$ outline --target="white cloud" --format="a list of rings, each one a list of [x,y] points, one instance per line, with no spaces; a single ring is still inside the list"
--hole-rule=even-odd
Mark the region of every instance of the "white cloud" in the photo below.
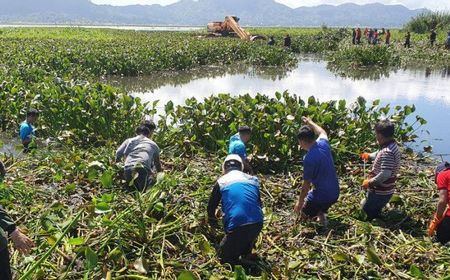
[[[377,2],[385,4],[401,4],[409,8],[427,8],[433,10],[450,10],[450,0],[432,0],[434,1],[426,0],[381,0],[377,1],[373,0],[308,0],[274,0],[280,3],[287,5],[291,7],[308,6],[314,6],[323,4],[327,4],[336,5],[350,2],[358,4],[365,4],[370,3]],[[154,4],[168,5],[180,1],[178,0],[91,0],[93,3],[100,4],[122,5],[143,4],[149,5]]]

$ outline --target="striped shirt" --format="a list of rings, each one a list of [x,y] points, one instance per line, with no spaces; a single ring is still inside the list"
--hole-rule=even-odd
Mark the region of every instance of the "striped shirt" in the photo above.
[[[394,141],[384,145],[381,149],[377,154],[374,162],[373,167],[369,175],[371,179],[375,178],[378,175],[383,172],[387,172],[391,175],[388,179],[383,182],[373,186],[370,186],[370,190],[380,195],[392,195],[395,191],[395,183],[400,170],[401,156],[400,150],[396,142]]]

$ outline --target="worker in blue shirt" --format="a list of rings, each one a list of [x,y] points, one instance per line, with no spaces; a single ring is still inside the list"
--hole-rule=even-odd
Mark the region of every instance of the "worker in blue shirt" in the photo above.
[[[249,160],[247,156],[246,145],[246,143],[250,140],[251,136],[251,128],[247,126],[242,126],[238,128],[238,133],[230,137],[228,153],[229,155],[234,154],[239,155],[241,158],[243,162],[244,166],[244,172],[246,173],[253,174],[253,171]]]
[[[304,159],[304,180],[299,198],[295,206],[294,210],[297,214],[301,214],[301,219],[307,219],[318,218],[320,223],[325,227],[328,225],[326,214],[328,210],[333,204],[337,202],[339,195],[339,183],[326,131],[315,123],[309,117],[303,117],[305,125],[300,128],[297,136],[300,147],[307,152]],[[314,186],[312,191],[309,190]]]
[[[33,125],[37,121],[39,116],[39,112],[35,109],[29,109],[27,112],[26,119],[25,121],[21,123],[20,128],[19,134],[23,145],[24,147],[24,152],[29,152],[30,148],[32,148],[31,145],[35,136],[35,129]]]
[[[228,155],[224,162],[223,167],[224,175],[217,180],[210,197],[207,209],[209,223],[214,226],[217,222],[216,213],[216,209],[220,202],[222,206],[223,220],[225,236],[221,242],[218,254],[222,263],[228,263],[232,265],[238,264],[240,257],[250,256],[257,238],[263,227],[263,215],[260,196],[260,183],[257,177],[249,175],[243,172],[243,163],[241,158],[237,155]]]

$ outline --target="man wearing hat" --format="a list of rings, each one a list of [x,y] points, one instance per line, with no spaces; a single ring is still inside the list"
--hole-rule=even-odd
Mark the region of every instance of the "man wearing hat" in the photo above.
[[[239,127],[238,132],[230,138],[228,154],[231,155],[231,154],[235,154],[240,156],[244,165],[244,172],[251,174],[253,173],[253,171],[247,156],[246,147],[246,143],[250,140],[251,136],[251,128],[247,126],[243,126]]]
[[[450,201],[450,164],[447,162],[439,164],[435,171],[435,181],[437,185],[439,192],[439,200],[437,206],[436,212],[429,226],[428,230],[428,234],[431,238],[436,232],[436,238],[441,244],[445,244],[450,241],[450,207],[449,209]]]
[[[227,263],[234,265],[238,263],[241,256],[246,256],[250,255],[255,244],[257,238],[263,227],[263,215],[260,196],[260,183],[257,177],[249,175],[243,172],[243,162],[240,156],[233,154],[227,156],[223,164],[223,171],[224,175],[218,179],[213,188],[212,194],[209,199],[207,210],[209,223],[213,225],[217,223],[216,210],[220,202],[222,206],[223,220],[225,236],[221,242],[218,254],[222,263]]]

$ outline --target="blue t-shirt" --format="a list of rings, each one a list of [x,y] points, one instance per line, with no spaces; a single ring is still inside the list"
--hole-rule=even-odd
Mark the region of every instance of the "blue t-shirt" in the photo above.
[[[304,180],[311,181],[314,186],[314,189],[308,193],[307,200],[309,201],[323,203],[331,203],[336,201],[339,196],[339,183],[336,172],[330,146],[328,140],[324,139],[318,139],[305,156],[304,161]]]
[[[32,137],[35,136],[34,128],[31,124],[26,121],[25,121],[21,123],[19,132],[21,140],[23,141],[27,139],[31,140]]]
[[[264,220],[260,202],[260,184],[257,177],[251,176],[240,171],[234,170],[221,177],[218,182],[220,188],[222,208],[225,231],[230,232],[238,227],[249,224],[262,223]]]
[[[246,159],[247,157],[246,148],[245,144],[241,139],[239,135],[240,134],[234,134],[230,139],[228,154],[235,154],[239,155],[242,159]]]

